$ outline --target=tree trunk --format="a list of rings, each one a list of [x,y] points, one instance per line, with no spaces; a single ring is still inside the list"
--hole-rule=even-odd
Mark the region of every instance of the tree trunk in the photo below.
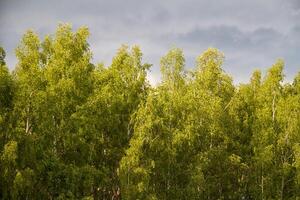
[[[261,167],[261,199],[264,200],[264,183],[263,170],[263,164]]]
[[[284,194],[284,187],[285,181],[284,176],[283,174],[281,181],[281,198],[279,199],[283,200]]]
[[[275,100],[276,96],[274,91],[272,103],[272,120],[274,124],[275,118]]]

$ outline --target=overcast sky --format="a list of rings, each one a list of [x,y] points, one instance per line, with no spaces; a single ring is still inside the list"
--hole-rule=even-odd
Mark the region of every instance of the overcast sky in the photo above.
[[[72,24],[74,29],[84,25],[89,27],[91,34],[89,41],[93,54],[93,63],[103,62],[109,65],[113,56],[122,43],[130,45],[139,44],[143,52],[145,61],[153,64],[149,77],[151,83],[155,83],[160,79],[159,70],[159,60],[171,47],[178,47],[183,49],[186,59],[187,69],[193,68],[195,57],[209,47],[215,47],[224,52],[226,59],[223,69],[231,75],[236,83],[248,81],[253,69],[260,69],[265,70],[275,62],[277,58],[283,58],[286,64],[285,68],[286,80],[290,82],[300,69],[300,0],[228,0],[224,1],[212,0],[110,0],[48,0],[25,0],[21,1],[15,0],[0,0],[0,44],[7,52],[6,62],[12,70],[17,62],[14,53],[14,49],[18,44],[23,33],[30,28],[34,30],[43,38],[45,34],[54,33],[59,22],[67,22]]]

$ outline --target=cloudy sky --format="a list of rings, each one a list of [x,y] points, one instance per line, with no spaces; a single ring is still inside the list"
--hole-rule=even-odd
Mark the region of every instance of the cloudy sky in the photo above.
[[[171,47],[178,47],[183,49],[186,59],[187,69],[193,68],[195,57],[209,47],[215,47],[224,52],[226,59],[223,69],[234,78],[235,83],[247,82],[251,73],[255,69],[265,70],[275,62],[277,58],[283,58],[286,64],[285,71],[287,81],[291,81],[300,68],[300,0],[228,0],[224,1],[212,0],[106,0],[53,0],[49,1],[43,0],[0,0],[0,45],[4,47],[7,52],[6,61],[12,70],[16,63],[14,51],[23,33],[30,28],[34,30],[42,37],[50,33],[54,33],[59,22],[67,22],[72,24],[74,29],[84,25],[89,26],[91,34],[89,42],[94,55],[93,58],[95,63],[102,62],[109,65],[113,56],[121,44],[139,44],[144,54],[144,60],[153,64],[149,77],[151,84],[160,80],[159,69],[159,60]]]

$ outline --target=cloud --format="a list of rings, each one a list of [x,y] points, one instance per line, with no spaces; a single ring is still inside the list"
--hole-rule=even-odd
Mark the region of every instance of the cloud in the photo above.
[[[291,7],[295,10],[297,11],[300,10],[300,1],[298,0],[289,0],[291,1],[287,1],[289,2]]]
[[[24,1],[10,0],[2,0],[0,4],[0,43],[7,51],[7,62],[12,69],[15,64],[14,49],[17,45],[23,33],[29,28],[36,30],[42,37],[49,33],[54,33],[58,22],[70,22],[75,29],[82,25],[86,25],[90,28],[91,36],[89,40],[94,56],[94,62],[104,62],[108,65],[115,53],[122,43],[133,44],[139,44],[144,54],[145,61],[152,63],[153,67],[149,76],[154,82],[159,80],[159,59],[170,48],[176,46],[183,49],[186,57],[187,68],[193,68],[195,57],[210,46],[216,47],[223,51],[226,57],[225,70],[231,74],[236,82],[243,82],[247,81],[252,71],[256,68],[267,69],[279,56],[286,60],[286,73],[289,80],[299,70],[300,62],[298,53],[300,49],[300,20],[300,1],[296,0],[287,1],[283,0],[254,0],[250,1],[230,0],[225,1],[209,0],[167,0],[163,1],[157,0],[148,1],[134,0],[121,1],[117,0],[106,1],[102,0],[88,0],[83,2],[79,0],[28,0]]]

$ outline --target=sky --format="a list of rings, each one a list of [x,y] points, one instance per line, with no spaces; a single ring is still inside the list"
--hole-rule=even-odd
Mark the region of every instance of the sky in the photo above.
[[[291,81],[300,70],[300,0],[195,0],[80,0],[0,0],[0,44],[7,51],[6,62],[10,69],[14,69],[17,62],[14,51],[25,31],[31,29],[37,32],[42,39],[46,34],[54,34],[58,23],[71,23],[75,31],[79,26],[88,26],[91,34],[89,40],[90,47],[93,53],[93,62],[109,65],[118,48],[123,44],[140,46],[144,55],[144,61],[153,64],[148,77],[151,84],[157,84],[160,80],[159,62],[161,57],[165,55],[170,48],[177,47],[183,50],[186,61],[186,69],[191,69],[195,67],[195,58],[209,47],[219,48],[225,55],[224,70],[233,77],[234,83],[247,83],[254,69],[261,69],[264,73],[278,58],[285,59],[285,81]]]

